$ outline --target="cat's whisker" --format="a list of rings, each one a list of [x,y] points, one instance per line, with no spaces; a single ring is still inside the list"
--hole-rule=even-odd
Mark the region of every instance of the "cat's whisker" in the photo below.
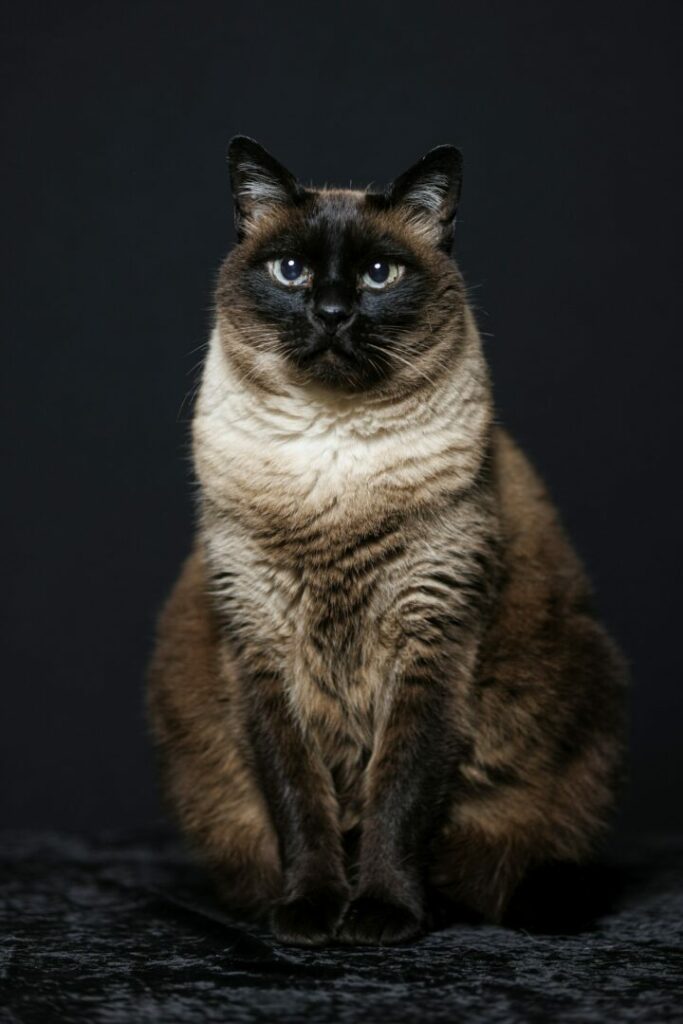
[[[426,372],[422,367],[416,366],[393,349],[387,350],[371,343],[367,343],[369,346],[374,348],[391,358],[395,358],[415,373],[427,380],[433,386],[435,386],[435,382]]]

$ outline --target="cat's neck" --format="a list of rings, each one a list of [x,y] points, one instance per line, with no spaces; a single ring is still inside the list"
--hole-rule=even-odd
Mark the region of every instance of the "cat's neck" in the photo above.
[[[213,333],[194,419],[195,460],[201,484],[213,500],[223,505],[234,503],[246,490],[289,500],[298,494],[309,503],[344,494],[346,502],[370,487],[379,495],[383,484],[390,487],[415,485],[418,489],[437,474],[441,481],[437,489],[456,490],[469,485],[481,466],[491,425],[491,407],[488,378],[477,335],[467,339],[450,369],[428,387],[405,397],[393,398],[368,395],[343,396],[315,388],[281,384],[276,392],[251,387],[241,378],[227,356],[217,331]]]

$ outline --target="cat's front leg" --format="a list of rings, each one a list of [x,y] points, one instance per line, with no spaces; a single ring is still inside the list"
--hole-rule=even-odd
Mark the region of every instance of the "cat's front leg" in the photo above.
[[[304,945],[322,944],[333,935],[347,906],[349,894],[340,835],[338,805],[331,777],[311,739],[305,736],[291,709],[281,674],[269,668],[256,669],[252,666],[246,687],[250,711],[250,731],[258,769],[278,836],[284,877],[283,896],[272,909],[271,924],[276,937],[282,942]]]
[[[427,844],[438,824],[457,752],[457,739],[448,723],[452,692],[440,653],[412,651],[403,651],[395,671],[388,710],[367,770],[365,800],[354,896],[338,933],[342,941],[365,944],[402,942],[414,937],[425,928],[424,872]]]

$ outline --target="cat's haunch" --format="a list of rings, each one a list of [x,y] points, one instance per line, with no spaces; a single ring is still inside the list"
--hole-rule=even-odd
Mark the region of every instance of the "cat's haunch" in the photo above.
[[[540,479],[495,419],[486,364],[462,279],[450,253],[461,181],[461,154],[450,145],[435,148],[382,192],[305,188],[256,142],[240,136],[229,147],[238,243],[223,264],[216,289],[216,319],[194,416],[193,449],[200,496],[196,542],[161,617],[149,678],[149,708],[168,796],[182,827],[213,872],[223,897],[234,909],[269,915],[275,934],[286,943],[387,943],[407,940],[426,928],[432,895],[498,920],[524,871],[543,861],[577,861],[589,856],[607,821],[620,768],[625,680],[623,660],[592,612],[590,588]]]

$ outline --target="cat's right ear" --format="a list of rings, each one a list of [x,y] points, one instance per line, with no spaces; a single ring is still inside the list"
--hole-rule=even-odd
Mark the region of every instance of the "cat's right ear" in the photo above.
[[[229,145],[228,156],[234,204],[235,225],[238,241],[242,240],[261,217],[276,207],[296,203],[302,196],[304,191],[290,172],[254,140],[246,136],[234,136]]]

